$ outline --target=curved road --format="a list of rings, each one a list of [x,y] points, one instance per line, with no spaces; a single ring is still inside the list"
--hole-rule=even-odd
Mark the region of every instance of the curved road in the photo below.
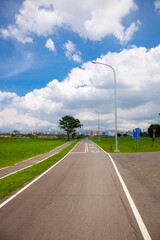
[[[80,240],[139,240],[144,239],[123,190],[109,157],[94,143],[86,139],[79,142],[77,146],[58,164],[32,184],[22,192],[7,203],[0,209],[0,239],[3,240]]]

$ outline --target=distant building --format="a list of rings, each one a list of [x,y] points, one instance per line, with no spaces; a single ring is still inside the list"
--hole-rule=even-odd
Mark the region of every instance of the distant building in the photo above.
[[[96,136],[98,135],[102,135],[102,131],[94,130],[92,130],[91,133],[92,137],[93,136],[97,135]]]
[[[115,136],[115,132],[113,132],[109,131],[108,135],[111,136]]]
[[[109,134],[105,131],[103,131],[102,134],[103,136],[107,136]]]

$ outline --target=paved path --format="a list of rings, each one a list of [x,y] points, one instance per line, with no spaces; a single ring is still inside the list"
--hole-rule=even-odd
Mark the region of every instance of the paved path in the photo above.
[[[31,166],[48,158],[54,155],[59,152],[66,147],[72,143],[73,142],[68,142],[52,150],[51,151],[44,154],[38,155],[36,156],[21,162],[15,164],[11,166],[1,169],[0,170],[0,179],[1,179],[16,172]]]
[[[143,238],[139,228],[114,169],[109,157],[94,143],[88,140],[81,140],[78,144],[67,157],[26,189],[10,201],[0,209],[0,239],[5,240],[83,240],[142,240]]]
[[[115,154],[111,154],[123,178],[126,183],[128,188],[143,219],[147,227],[147,228],[151,235],[153,240],[160,240],[160,152],[152,152],[148,153],[127,153],[123,154],[121,153]]]

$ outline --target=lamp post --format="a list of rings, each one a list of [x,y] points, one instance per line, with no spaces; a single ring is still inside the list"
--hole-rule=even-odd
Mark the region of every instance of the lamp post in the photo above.
[[[114,89],[115,103],[115,152],[116,152],[120,151],[118,149],[117,132],[117,106],[116,91],[116,73],[114,68],[108,64],[94,61],[91,62],[94,64],[98,64],[103,65],[109,67],[113,70],[114,76]]]

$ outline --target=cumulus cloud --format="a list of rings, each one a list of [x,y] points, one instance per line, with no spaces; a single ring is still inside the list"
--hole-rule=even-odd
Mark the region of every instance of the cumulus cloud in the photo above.
[[[69,41],[64,44],[65,54],[67,58],[71,60],[71,59],[76,62],[81,63],[82,61],[81,56],[81,52],[76,49],[76,45],[69,40],[67,40]]]
[[[15,99],[19,98],[18,97],[16,93],[6,92],[4,92],[0,91],[0,111],[3,111],[4,108],[9,105],[13,103]]]
[[[45,47],[49,49],[50,51],[55,52],[56,52],[55,45],[53,41],[51,41],[53,40],[49,38],[46,42]]]
[[[154,1],[155,10],[158,11],[159,15],[160,13],[160,0],[155,0],[157,1]]]
[[[40,0],[25,0],[22,5],[19,11],[15,17],[15,24],[11,24],[6,28],[2,28],[1,33],[4,38],[11,37],[15,38],[22,43],[31,42],[33,41],[33,35],[35,34],[39,36],[46,36],[46,37],[55,33],[57,28],[60,27],[68,28],[77,33],[82,37],[87,38],[91,40],[100,40],[106,36],[112,34],[120,40],[121,42],[130,40],[135,31],[137,31],[139,27],[139,21],[131,22],[130,27],[126,27],[122,24],[122,20],[133,11],[137,10],[138,8],[134,1],[135,0],[98,0],[90,0],[92,1],[81,0],[81,2],[73,0],[65,1],[67,0],[48,0],[44,1]]]
[[[114,88],[113,73],[112,69],[102,65],[96,65],[86,61],[80,68],[73,68],[66,78],[61,82],[55,79],[48,83],[46,88],[36,89],[22,97],[18,96],[14,93],[0,92],[0,101],[1,105],[0,114],[0,130],[5,128],[12,129],[18,128],[31,130],[32,129],[46,129],[50,126],[54,129],[58,129],[58,121],[64,115],[69,114],[79,118],[82,122],[85,128],[97,128],[97,110],[99,111],[100,117],[100,125],[102,130],[107,130],[114,129]],[[149,49],[142,47],[134,47],[130,49],[126,49],[118,53],[109,53],[100,58],[96,59],[96,61],[107,63],[115,68],[117,80],[117,95],[118,117],[118,130],[131,129],[137,127],[146,128],[152,123],[160,122],[158,114],[160,111],[159,107],[160,97],[159,93],[160,85],[160,45],[155,48]]]

